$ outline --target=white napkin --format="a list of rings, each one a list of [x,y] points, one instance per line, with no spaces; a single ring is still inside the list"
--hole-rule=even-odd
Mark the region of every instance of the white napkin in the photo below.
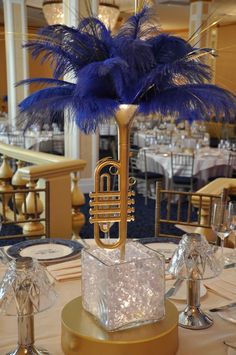
[[[76,279],[80,279],[81,277],[81,259],[77,259],[73,260],[47,266],[46,268],[49,274],[57,281],[64,281]]]
[[[236,268],[231,268],[233,269],[226,269],[217,277],[212,279],[206,280],[204,280],[204,284],[206,288],[210,289],[213,292],[230,301],[235,301],[236,299]]]

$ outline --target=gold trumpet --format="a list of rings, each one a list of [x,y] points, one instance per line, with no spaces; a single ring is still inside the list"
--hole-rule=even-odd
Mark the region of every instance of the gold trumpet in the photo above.
[[[118,136],[119,140],[118,145],[119,160],[117,161],[108,157],[99,161],[95,170],[95,192],[90,193],[90,207],[90,223],[94,223],[94,237],[97,245],[103,248],[112,249],[124,246],[127,238],[127,222],[134,221],[134,199],[132,198],[136,193],[130,189],[134,183],[134,179],[129,178],[129,136],[131,124],[138,106],[132,105],[121,105],[115,116],[118,127]],[[114,222],[119,223],[119,239],[114,243],[106,243],[100,239],[100,232],[107,233]],[[116,177],[118,180],[118,186],[116,191],[115,183]]]

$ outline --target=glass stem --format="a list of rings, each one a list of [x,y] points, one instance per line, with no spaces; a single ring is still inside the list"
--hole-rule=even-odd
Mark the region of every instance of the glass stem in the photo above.
[[[220,237],[221,243],[220,241],[220,245],[223,251],[224,245],[224,238]]]

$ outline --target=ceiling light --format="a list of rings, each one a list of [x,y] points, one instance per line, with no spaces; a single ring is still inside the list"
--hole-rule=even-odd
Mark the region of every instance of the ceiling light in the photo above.
[[[157,3],[160,5],[175,6],[188,6],[189,4],[189,0],[159,0]]]
[[[109,3],[108,2],[106,3],[101,2],[99,5],[98,12],[98,17],[105,25],[108,28],[112,31],[115,28],[120,12],[119,8],[113,1]]]
[[[49,25],[60,24],[64,24],[63,1],[61,0],[44,0],[43,3],[43,12],[46,20]],[[111,30],[113,30],[117,22],[120,13],[119,8],[119,7],[115,5],[114,0],[111,1],[113,2],[100,3],[99,6],[98,13],[98,17],[105,25],[105,26]]]
[[[63,24],[64,22],[63,2],[63,0],[44,0],[43,3],[43,13],[46,20],[49,25],[59,24]]]

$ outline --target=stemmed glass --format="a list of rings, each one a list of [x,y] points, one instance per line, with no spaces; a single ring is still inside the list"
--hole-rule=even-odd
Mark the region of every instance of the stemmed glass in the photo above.
[[[228,263],[235,263],[236,261],[236,202],[232,202],[230,203],[231,213],[231,223],[230,228],[234,236],[234,249],[225,256],[225,261]]]
[[[225,237],[228,237],[231,231],[232,225],[232,204],[231,202],[227,203],[225,203],[221,201],[218,201],[213,204],[212,212],[212,216],[211,223],[213,231],[215,232],[220,239],[220,244],[223,251]]]

